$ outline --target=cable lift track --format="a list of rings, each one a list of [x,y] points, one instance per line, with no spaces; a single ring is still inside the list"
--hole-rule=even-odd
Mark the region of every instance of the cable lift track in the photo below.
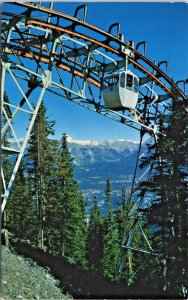
[[[101,29],[83,21],[79,20],[76,18],[53,10],[48,8],[38,6],[34,4],[28,3],[16,2],[15,4],[32,9],[50,14],[50,15],[58,18],[62,18],[75,23],[76,25],[80,25],[87,28],[92,30],[104,36],[108,42],[111,41],[118,43],[120,48],[123,46],[131,50],[136,55],[136,60],[129,58],[129,62],[133,64],[135,68],[137,68],[143,72],[143,74],[149,76],[153,80],[171,96],[172,94],[170,90],[159,80],[159,76],[165,79],[171,86],[175,83],[164,72],[145,56],[143,55],[134,48],[129,45],[129,44],[122,41],[117,37],[110,34],[102,30]],[[111,47],[104,42],[100,42],[94,39],[92,39],[84,35],[69,29],[68,30],[56,25],[43,22],[36,20],[28,19],[26,22],[27,25],[32,24],[39,25],[39,26],[53,29],[57,31],[62,31],[63,33],[67,33],[73,36],[76,36],[90,42],[94,43],[99,46],[101,46],[105,49],[114,53],[121,57],[125,56],[124,52]],[[146,63],[156,72],[157,76],[153,74],[146,69],[140,64],[136,61],[139,59]],[[180,88],[179,93],[182,98],[187,102],[187,97]]]
[[[46,7],[37,4],[20,2],[15,2],[10,4],[27,10],[18,16],[8,11],[2,13],[1,42],[2,46],[1,69],[1,90],[2,112],[5,122],[2,127],[2,137],[6,134],[7,130],[11,130],[15,146],[2,146],[2,152],[9,155],[16,154],[14,169],[11,178],[6,182],[3,167],[1,171],[1,176],[4,189],[2,197],[2,203],[1,212],[3,213],[21,161],[41,103],[46,91],[53,93],[120,123],[140,131],[140,146],[131,191],[131,197],[136,185],[139,181],[136,177],[139,161],[144,154],[142,153],[143,137],[146,134],[155,141],[159,133],[159,123],[161,115],[165,116],[169,113],[168,108],[169,100],[173,97],[172,90],[175,83],[167,74],[167,61],[162,61],[157,65],[146,57],[146,42],[139,42],[135,48],[133,42],[124,42],[124,37],[120,32],[120,27],[118,23],[112,24],[107,32],[86,22],[87,12],[87,5],[82,5],[77,8],[73,17]],[[103,87],[107,80],[105,76],[129,67],[136,72],[139,79],[139,99],[135,108],[125,108],[120,111],[107,108],[103,99]],[[15,125],[15,120],[21,112],[29,115],[29,122],[26,127],[25,135],[21,144]],[[8,78],[11,78],[18,89],[20,100],[16,102],[10,99],[8,103],[4,95]],[[184,90],[177,88],[182,106],[188,113],[188,100],[185,93],[186,81],[182,81],[184,85]],[[127,245],[123,242],[122,247],[132,251],[131,240],[132,232],[130,232]],[[46,22],[35,15],[40,12],[45,13]],[[144,54],[140,53],[137,48],[144,45]],[[81,21],[77,16],[79,11],[84,13]],[[145,171],[144,176],[150,176],[152,165],[149,171]],[[159,66],[166,65],[166,74]],[[36,96],[32,96],[36,91],[39,86],[40,90]],[[116,29],[116,35],[112,34],[113,29]],[[145,250],[138,250],[142,252],[148,252]],[[125,257],[123,257],[122,264],[124,263]],[[84,32],[90,31],[89,35]],[[66,26],[61,24],[67,22]]]
[[[172,87],[173,81],[159,68],[153,63],[135,49],[131,47],[128,43],[124,43],[119,39],[108,33],[94,26],[70,16],[42,7],[35,6],[34,4],[22,3],[16,3],[19,5],[24,6],[31,9],[38,10],[44,12],[50,13],[50,17],[51,16],[61,17],[72,22],[76,22],[76,25],[81,25],[96,31],[97,32],[104,35],[107,40],[104,42],[100,42],[85,35],[76,32],[72,30],[60,27],[56,25],[43,22],[33,19],[27,18],[26,25],[33,25],[45,28],[46,30],[50,29],[54,31],[63,33],[67,33],[71,36],[80,38],[85,41],[92,43],[98,47],[102,47],[104,49],[125,59],[125,55],[124,51],[118,50],[113,47],[109,46],[109,41],[114,41],[119,44],[120,49],[123,47],[132,51],[136,59],[135,60],[128,56],[128,62],[147,76],[146,81],[152,81],[162,88],[166,94],[159,97],[159,102],[166,98],[171,97],[172,93],[170,89],[159,79],[161,77],[167,81]],[[35,56],[33,50],[32,53],[28,53],[22,48],[20,52],[18,51],[19,46],[17,50],[17,55],[23,56],[32,59],[33,57],[37,60],[42,62],[49,63],[49,59],[40,53],[40,57],[36,52]],[[61,68],[83,78],[86,75],[75,68],[73,70],[69,67],[58,62],[59,58],[53,63],[58,64],[58,68]],[[139,63],[138,64],[138,59],[140,59],[147,63],[154,70],[156,74],[150,72]],[[100,89],[102,84],[98,81],[100,80],[95,80],[91,77],[87,76],[87,81],[90,82]],[[131,109],[131,114],[136,117],[137,121],[143,124],[142,118],[139,118],[139,114],[132,110]],[[186,96],[179,88],[179,92],[184,102],[184,108],[187,104]],[[101,66],[96,68],[104,70],[105,66]],[[35,48],[39,48],[42,46],[33,45],[31,46]],[[93,72],[93,68],[90,68],[89,72],[92,74]],[[98,112],[101,112],[100,105],[98,105]],[[24,41],[20,41],[20,45],[24,43]],[[13,53],[11,49],[9,49],[9,53]],[[74,55],[78,55],[79,50]],[[117,62],[117,65],[121,65],[121,63]],[[74,62],[76,66],[79,63]],[[121,122],[124,118],[122,115]],[[72,49],[73,54],[75,49]],[[89,51],[87,49],[87,54]],[[112,113],[115,114],[115,112]]]
[[[150,73],[142,66],[135,61],[129,58],[130,62],[134,64],[143,71],[144,74],[150,75],[153,80],[154,80],[162,87],[171,94],[171,92],[167,89],[165,87],[158,79],[159,76],[162,77],[172,86],[173,85],[173,81],[158,67],[145,56],[143,55],[135,49],[131,47],[128,43],[125,43],[118,38],[101,29],[83,21],[79,20],[76,18],[53,10],[48,8],[40,7],[36,5],[29,3],[16,2],[17,5],[23,6],[28,8],[32,8],[35,10],[47,13],[51,16],[63,18],[70,21],[75,23],[76,25],[80,25],[87,28],[91,29],[104,36],[111,41],[117,42],[120,46],[125,46],[129,48],[130,50],[134,52],[137,57],[137,59],[141,59],[142,60],[155,70],[158,75],[158,76],[156,76]],[[109,46],[104,43],[98,42],[98,41],[85,36],[74,31],[64,29],[58,26],[43,22],[40,22],[36,20],[27,20],[28,24],[34,22],[39,25],[49,27],[47,28],[52,28],[58,31],[63,31],[72,35],[79,36],[79,37],[95,43],[99,45],[99,44],[104,48],[121,56],[124,56],[124,53],[122,51],[114,49],[114,48]],[[187,98],[185,94],[179,89],[179,93],[185,101]]]

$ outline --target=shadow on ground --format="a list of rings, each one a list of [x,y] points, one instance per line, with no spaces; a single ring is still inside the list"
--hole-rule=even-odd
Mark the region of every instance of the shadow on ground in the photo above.
[[[121,281],[117,283],[114,283],[109,280],[102,278],[97,272],[93,271],[84,271],[78,268],[77,266],[69,264],[64,258],[60,257],[56,257],[51,254],[44,252],[43,250],[34,248],[27,244],[20,242],[14,242],[13,246],[18,253],[35,261],[41,266],[49,268],[53,276],[57,278],[60,282],[60,285],[63,289],[63,291],[67,292],[77,299],[93,299],[97,298],[104,299],[154,299],[161,299],[161,291],[152,291],[152,297],[147,288],[143,288],[141,283],[135,287],[131,285],[131,288],[127,287],[125,281]],[[170,299],[175,299],[174,294]],[[163,298],[169,299],[169,298],[163,296]]]

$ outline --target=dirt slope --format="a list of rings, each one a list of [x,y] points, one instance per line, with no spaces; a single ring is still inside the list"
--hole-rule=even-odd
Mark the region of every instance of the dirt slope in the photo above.
[[[67,295],[63,295],[61,290],[58,286],[58,282],[51,276],[47,269],[38,266],[35,262],[30,259],[23,258],[22,256],[18,256],[16,253],[12,252],[5,247],[2,247],[2,295],[3,299],[66,299],[71,299],[73,298]]]

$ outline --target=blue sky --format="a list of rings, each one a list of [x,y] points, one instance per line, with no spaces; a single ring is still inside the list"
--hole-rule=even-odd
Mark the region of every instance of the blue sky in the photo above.
[[[175,81],[187,78],[188,62],[188,58],[187,54],[188,48],[188,28],[187,24],[188,16],[188,5],[184,3],[141,3],[111,2],[107,3],[103,2],[88,2],[87,22],[108,31],[109,26],[113,23],[119,22],[121,27],[121,31],[125,36],[125,40],[132,40],[136,43],[140,41],[146,40],[148,44],[147,51],[147,57],[152,60],[156,59],[157,61],[168,60],[169,64],[169,76],[174,78]],[[52,103],[50,94],[46,94],[45,99],[45,103],[48,109],[49,118],[56,121],[56,136],[59,138],[64,132],[76,139],[107,140],[126,139],[130,139],[134,140],[138,139],[138,132],[127,127],[107,119],[97,114],[55,96]],[[59,3],[54,3],[54,9],[68,14],[73,15],[76,7],[82,3],[69,2]]]
[[[188,16],[188,5],[184,3],[128,3],[118,2],[100,3],[87,3],[88,6],[87,21],[107,31],[109,27],[113,23],[120,22],[121,32],[124,33],[126,40],[133,40],[137,42],[145,40],[148,42],[147,55],[151,60],[156,59],[157,61],[168,60],[169,64],[169,75],[176,80],[187,78],[188,62],[187,52],[188,50],[188,28],[187,24]],[[57,136],[62,130],[75,138],[82,139],[102,140],[111,139],[138,139],[138,132],[127,127],[107,119],[99,115],[79,107],[73,104],[66,103],[63,101],[62,105],[58,105],[60,109],[56,112],[51,110],[51,115],[53,119],[57,118],[56,127]],[[55,3],[53,8],[69,14],[73,15],[75,9],[79,3]]]

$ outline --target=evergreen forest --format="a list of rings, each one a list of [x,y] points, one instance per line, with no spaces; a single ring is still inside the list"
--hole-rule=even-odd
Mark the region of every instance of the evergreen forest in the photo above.
[[[155,252],[151,254],[122,248],[122,243],[131,231],[134,218],[134,201],[130,201],[130,193],[122,185],[121,198],[118,209],[113,209],[111,198],[112,191],[110,178],[103,178],[106,182],[105,196],[106,214],[102,216],[97,198],[94,197],[92,207],[88,215],[86,208],[87,201],[79,190],[79,186],[74,177],[74,165],[68,143],[66,134],[62,133],[61,141],[57,141],[54,137],[54,121],[49,120],[44,102],[41,106],[32,131],[27,151],[17,173],[16,179],[3,217],[3,227],[11,233],[12,238],[20,240],[55,256],[64,258],[69,264],[77,266],[81,269],[96,273],[110,281],[116,283],[120,280],[124,281],[125,286],[133,289],[136,295],[140,287],[146,291],[146,295],[160,295],[165,298],[172,294],[175,298],[186,298],[187,292],[187,224],[188,216],[187,212],[188,196],[187,190],[188,166],[188,114],[182,107],[182,103],[178,99],[176,88],[174,86],[170,118],[167,124],[161,117],[161,134],[156,141],[155,149],[152,144],[148,144],[148,157],[142,161],[140,168],[144,168],[152,162],[154,172],[150,181],[141,181],[139,189],[141,198],[145,194],[146,190],[150,192],[152,205],[142,210],[142,217],[134,231],[133,241],[136,249],[144,249],[148,247],[146,240]],[[2,160],[6,177],[10,176],[12,167],[11,162],[4,156]],[[126,254],[123,263],[123,273],[118,272],[121,259]],[[5,143],[9,143],[8,132]]]

